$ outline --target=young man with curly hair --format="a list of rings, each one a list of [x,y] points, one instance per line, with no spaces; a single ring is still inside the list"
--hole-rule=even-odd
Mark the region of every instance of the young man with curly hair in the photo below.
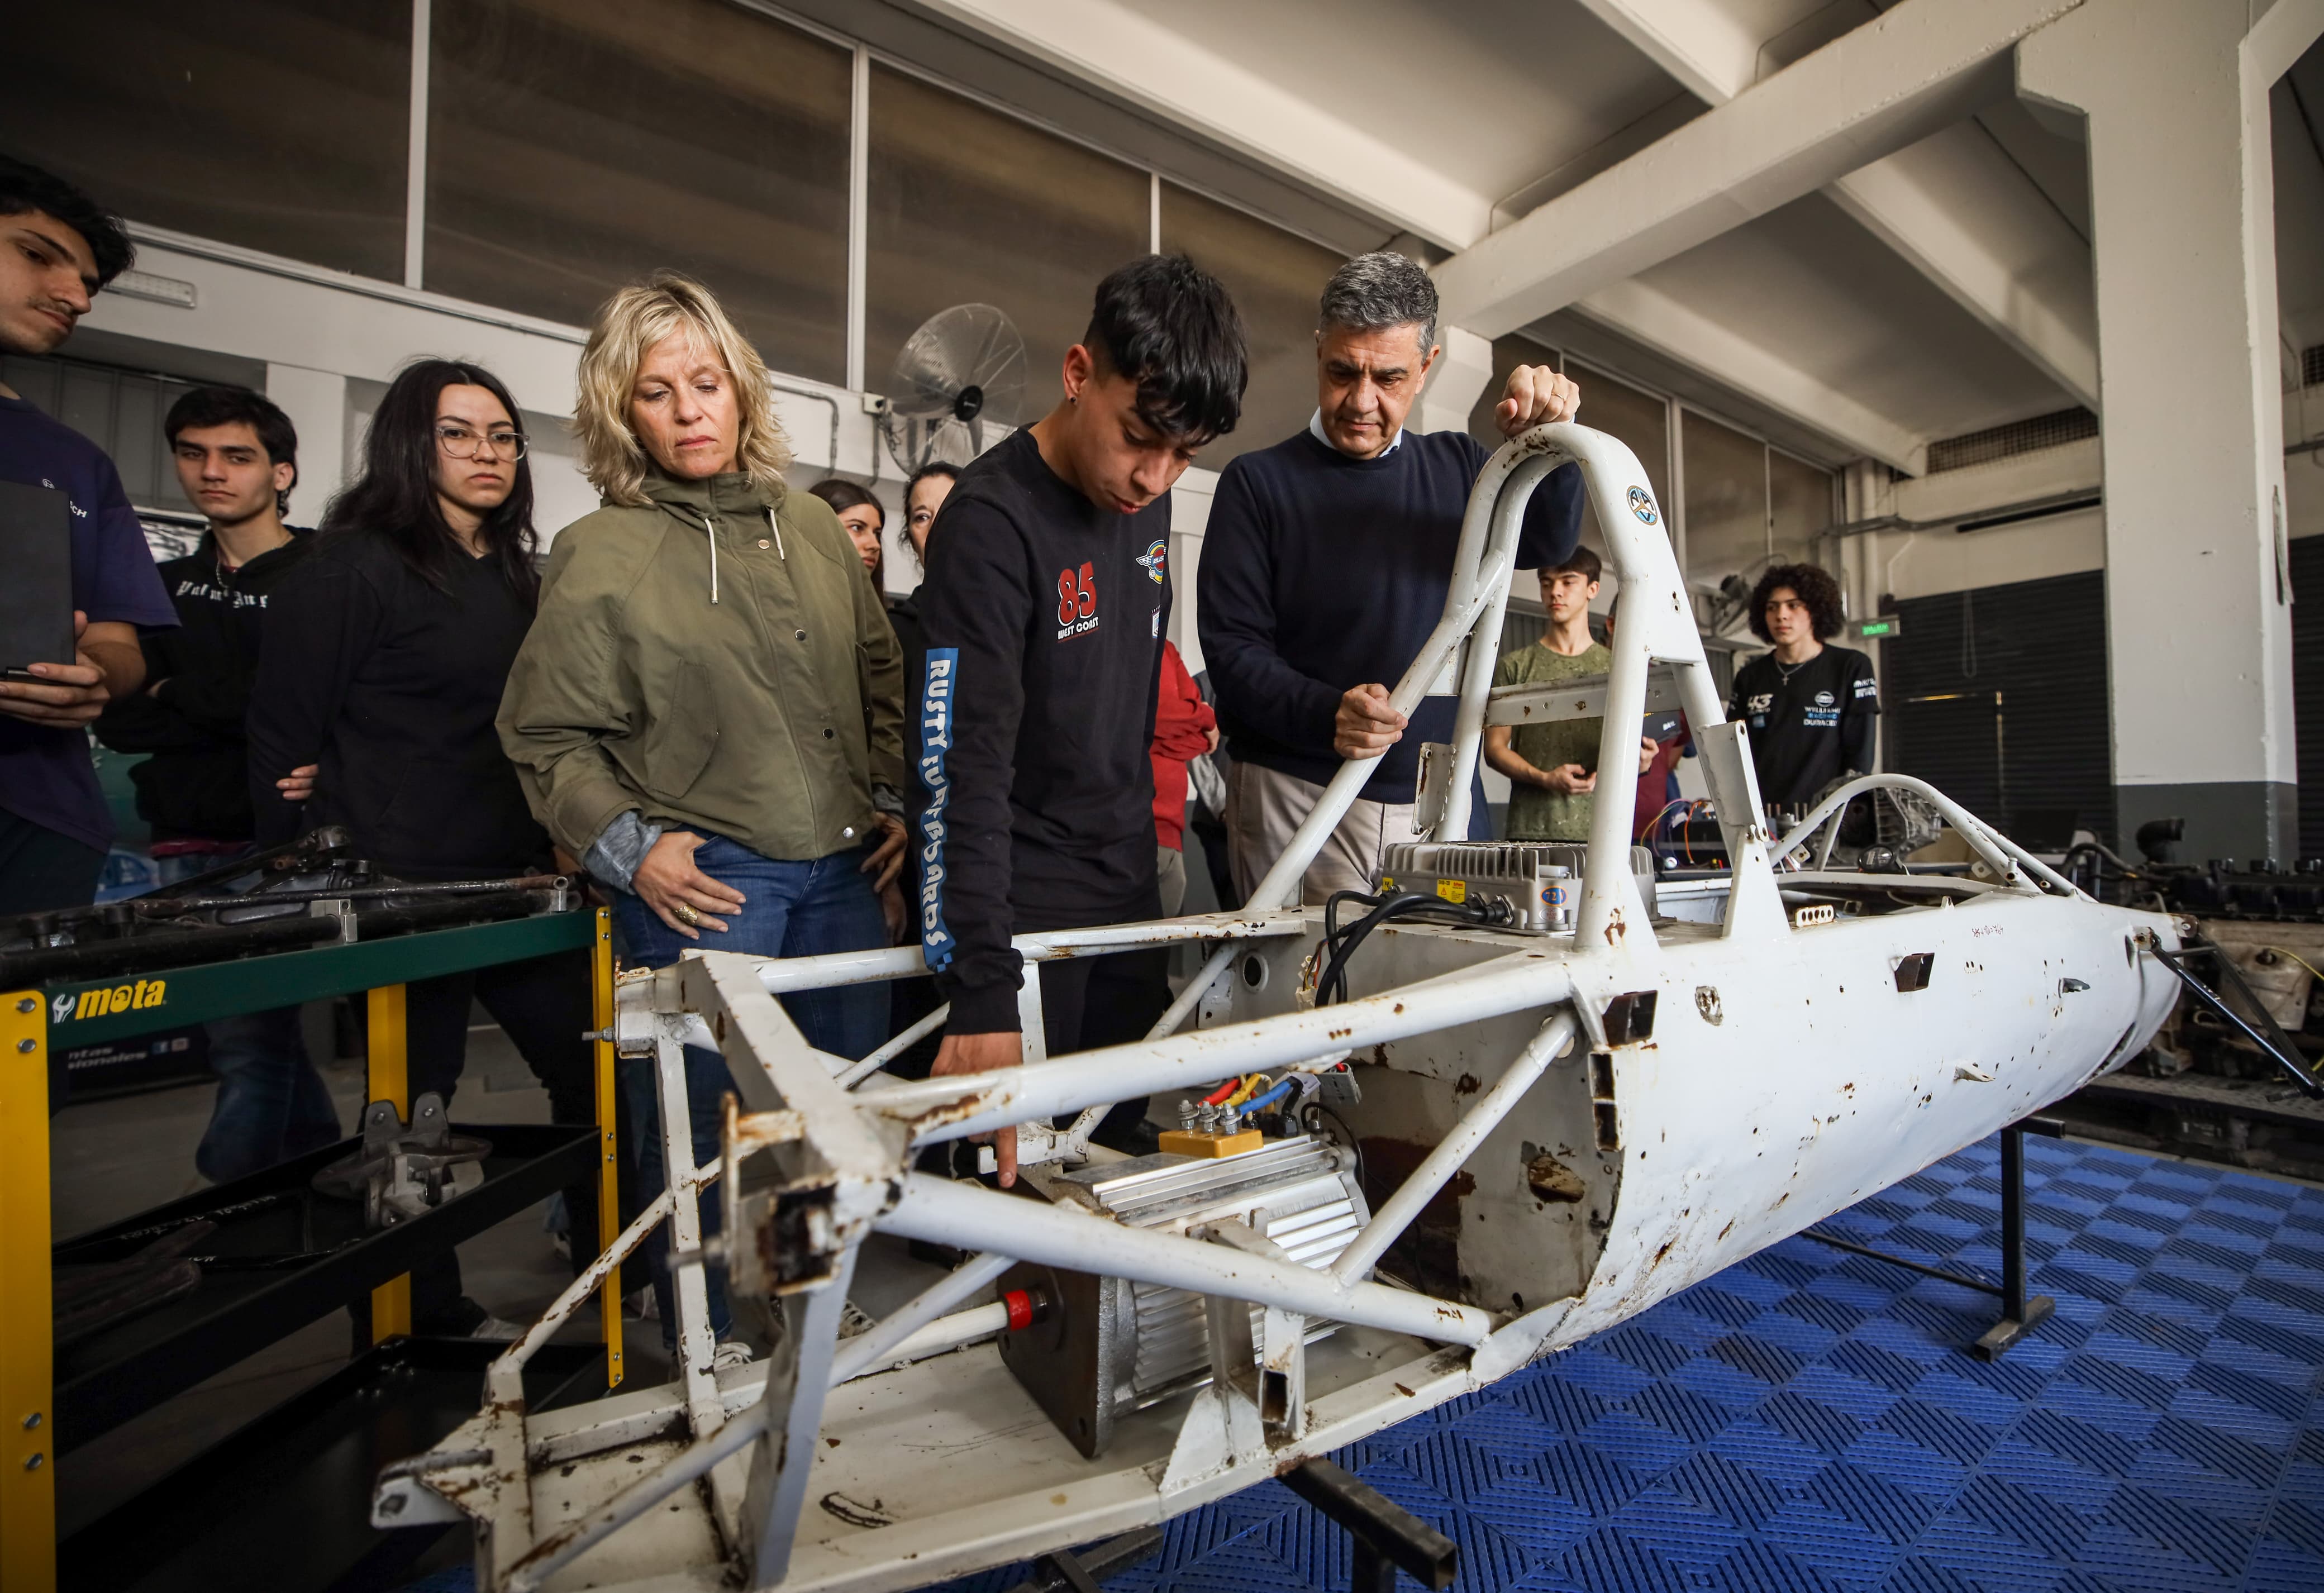
[[[1784,808],[1803,808],[1839,777],[1872,771],[1878,701],[1871,661],[1860,651],[1824,644],[1840,632],[1843,621],[1840,592],[1831,575],[1811,564],[1772,566],[1760,579],[1752,595],[1748,624],[1773,649],[1738,670],[1726,714],[1747,724],[1762,802]]]

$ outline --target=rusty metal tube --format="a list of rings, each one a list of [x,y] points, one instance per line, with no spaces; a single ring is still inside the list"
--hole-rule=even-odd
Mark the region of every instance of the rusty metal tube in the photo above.
[[[844,1089],[851,1089],[943,1025],[949,1017],[949,1003],[945,1002],[836,1075],[835,1082]]]
[[[1130,1227],[1065,1205],[1052,1205],[913,1173],[899,1202],[875,1222],[881,1231],[974,1250],[1003,1247],[1014,1258],[1104,1275],[1118,1275],[1434,1340],[1476,1346],[1489,1336],[1494,1324],[1489,1312],[1370,1283],[1346,1284],[1319,1270],[1176,1235]]]
[[[674,1194],[667,1188],[642,1210],[609,1248],[563,1291],[530,1329],[493,1361],[487,1372],[487,1398],[521,1404],[523,1400],[521,1369],[579,1305],[598,1291],[610,1269],[626,1260],[673,1209]],[[697,1189],[718,1178],[723,1164],[715,1161],[696,1168],[680,1181]]]
[[[1563,1010],[1549,1019],[1489,1090],[1480,1096],[1339,1256],[1331,1269],[1342,1283],[1362,1277],[1489,1134],[1573,1038],[1578,1026],[1572,1010]]]
[[[1039,962],[1195,941],[1263,938],[1296,935],[1305,929],[1305,916],[1295,910],[1286,913],[1224,913],[1153,922],[1019,935],[1011,943],[1027,960]],[[766,961],[759,966],[760,978],[770,993],[778,994],[914,976],[927,971],[920,948],[909,946]]]
[[[982,1291],[1016,1263],[1012,1257],[990,1252],[975,1256],[870,1330],[840,1344],[833,1364],[829,1383],[833,1388],[882,1364],[915,1331],[945,1314],[952,1307]]]
[[[1084,1052],[1035,1064],[979,1074],[954,1075],[901,1084],[865,1100],[864,1109],[912,1125],[917,1144],[936,1143],[1101,1104],[1214,1082],[1227,1074],[1291,1065],[1369,1045],[1407,1038],[1472,1020],[1562,1003],[1571,997],[1571,981],[1549,951],[1517,953],[1379,996],[1161,1039]]]
[[[763,1396],[659,1469],[642,1477],[591,1515],[540,1540],[519,1563],[503,1585],[504,1593],[536,1593],[550,1577],[605,1537],[653,1509],[672,1494],[702,1478],[720,1462],[754,1443],[767,1427],[770,1413]]]

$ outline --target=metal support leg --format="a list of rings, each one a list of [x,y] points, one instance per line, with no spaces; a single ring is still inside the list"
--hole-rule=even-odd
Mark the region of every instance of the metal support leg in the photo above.
[[[1158,1528],[1141,1528],[1079,1550],[1061,1550],[1036,1559],[1033,1576],[1010,1588],[1008,1593],[1094,1593],[1104,1579],[1151,1557],[1162,1548],[1165,1535]]]
[[[47,1013],[42,993],[26,990],[0,997],[0,1144],[7,1148],[0,1162],[0,1593],[53,1593],[56,1579],[50,1135]]]
[[[2023,1140],[2025,1123],[2006,1127],[2001,1133],[2003,1318],[1971,1345],[1971,1354],[1989,1362],[1999,1358],[2054,1312],[2054,1301],[2046,1295],[2028,1299],[2024,1249],[2024,1158]]]
[[[1997,1359],[2054,1312],[2054,1301],[2047,1296],[2026,1297],[2027,1274],[2024,1257],[2024,1172],[2023,1136],[2029,1131],[2056,1138],[2063,1128],[2058,1119],[2032,1117],[2004,1128],[2000,1136],[2003,1283],[1998,1285],[1966,1275],[1919,1262],[1812,1229],[1804,1230],[1802,1236],[1824,1245],[1916,1272],[1970,1290],[1999,1297],[2004,1316],[1969,1347],[1970,1353],[1986,1361]]]
[[[1353,1552],[1352,1593],[1393,1593],[1399,1567],[1430,1590],[1449,1588],[1457,1573],[1457,1544],[1332,1462],[1318,1458],[1285,1474],[1283,1480],[1303,1498],[1351,1535]]]
[[[656,1045],[657,1082],[666,1178],[674,1201],[668,1239],[677,1321],[674,1325],[681,1382],[685,1389],[691,1432],[697,1439],[708,1437],[724,1423],[725,1417],[711,1367],[717,1342],[708,1312],[706,1286],[701,1253],[702,1238],[697,1192],[679,1170],[690,1166],[694,1152],[684,1047],[678,1041],[664,1036]]]
[[[837,1336],[860,1247],[850,1246],[839,1258],[830,1280],[820,1288],[785,1298],[785,1341],[774,1351],[779,1362],[788,1360],[788,1390],[781,1388],[785,1367],[771,1368],[762,1398],[769,1407],[769,1420],[753,1454],[742,1520],[750,1554],[752,1587],[769,1587],[780,1581],[787,1573],[816,1451],[835,1353]]]
[[[622,1229],[618,1197],[616,1148],[616,1053],[610,1037],[614,1021],[613,965],[609,908],[596,909],[591,963],[594,1022],[600,1037],[593,1045],[596,1119],[599,1129],[598,1233],[600,1246],[611,1246]],[[623,1378],[622,1350],[622,1268],[617,1266],[607,1273],[601,1293],[602,1335],[606,1353],[606,1387],[609,1392],[620,1386]]]
[[[400,1120],[409,1120],[408,1054],[405,986],[399,984],[372,990],[367,996],[367,1068],[366,1103],[383,1100],[392,1102]],[[410,1277],[406,1274],[374,1289],[371,1304],[371,1334],[374,1344],[411,1332]]]

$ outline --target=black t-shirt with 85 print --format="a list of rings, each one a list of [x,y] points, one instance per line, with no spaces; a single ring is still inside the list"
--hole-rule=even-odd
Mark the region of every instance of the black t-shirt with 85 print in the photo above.
[[[1798,666],[1780,666],[1771,653],[1756,658],[1738,670],[1726,714],[1747,726],[1762,801],[1788,807],[1804,806],[1844,771],[1871,772],[1874,753],[1875,721],[1879,712],[1877,685],[1869,658],[1858,651],[1826,644],[1816,657]]]

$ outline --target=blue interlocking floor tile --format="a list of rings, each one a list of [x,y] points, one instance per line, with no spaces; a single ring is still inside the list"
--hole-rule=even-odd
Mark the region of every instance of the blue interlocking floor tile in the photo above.
[[[2057,1314],[1995,1364],[1965,1352],[1997,1312],[1991,1297],[1797,1238],[1772,1248],[1590,1341],[1342,1450],[1337,1459],[1459,1544],[1462,1589],[1512,1593],[2324,1593],[2324,1191],[2088,1146],[2035,1140],[2026,1146],[2033,1287],[2054,1299]],[[1268,1482],[1168,1523],[1160,1555],[1108,1583],[1118,1593],[1326,1593],[1348,1584],[1348,1539],[1277,1482]],[[1959,1154],[1831,1219],[1827,1229],[1980,1277],[1998,1274],[1997,1152],[1991,1141]],[[1019,1566],[948,1583],[945,1593],[1001,1593],[1027,1573]]]

